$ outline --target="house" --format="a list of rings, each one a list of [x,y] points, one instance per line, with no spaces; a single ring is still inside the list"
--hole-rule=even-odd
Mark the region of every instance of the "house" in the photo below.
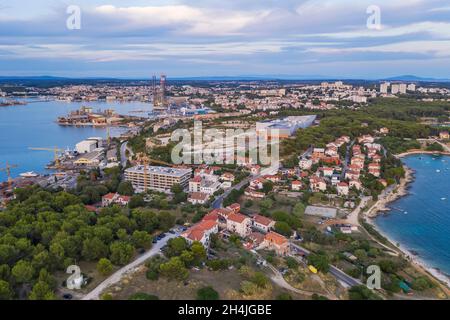
[[[348,196],[349,192],[349,186],[348,184],[344,182],[339,182],[337,186],[337,191],[339,195]]]
[[[362,186],[362,183],[358,180],[350,180],[349,185],[350,188],[355,188],[357,190],[361,190]]]
[[[359,171],[349,170],[345,173],[345,178],[349,180],[359,180],[360,176],[360,172]]]
[[[261,192],[259,192],[249,187],[249,188],[246,189],[244,193],[247,196],[253,198],[257,198],[261,199],[266,197],[265,193]]]
[[[376,177],[378,177],[380,176],[381,168],[379,163],[370,163],[368,166],[368,170],[369,174],[371,174]]]
[[[367,143],[373,143],[375,139],[370,135],[364,135],[358,138],[358,143],[362,144]]]
[[[385,134],[383,135],[389,134],[389,129],[386,127],[382,127],[384,128],[380,128],[380,130],[379,130],[381,134]]]
[[[263,186],[264,180],[260,178],[258,179],[252,180],[250,183],[250,187],[257,190],[263,189]]]
[[[239,213],[241,208],[240,204],[238,203],[234,203],[230,205],[227,208],[233,211],[233,213]]]
[[[189,181],[189,192],[200,192],[201,182],[202,184],[202,177],[199,175],[197,175]]]
[[[303,170],[307,170],[311,169],[312,165],[313,165],[313,161],[311,159],[303,158],[299,160],[299,167]]]
[[[208,201],[209,197],[210,196],[206,193],[202,192],[193,192],[189,194],[188,198],[188,202],[194,205],[199,204],[204,204]]]
[[[439,133],[439,136],[441,140],[449,140],[450,138],[450,136],[448,131],[443,131]]]
[[[232,173],[226,172],[222,174],[220,178],[223,182],[224,181],[234,182],[235,178],[235,177]]]
[[[312,176],[310,179],[310,187],[313,192],[315,192],[326,191],[327,187],[326,183],[324,179],[316,176]]]
[[[252,220],[247,216],[240,214],[232,213],[228,216],[227,221],[227,230],[230,232],[238,234],[240,237],[244,238],[248,236],[252,231],[251,226],[252,228]]]
[[[303,185],[303,183],[301,181],[297,180],[293,181],[292,181],[291,185],[291,189],[294,191],[300,191],[302,189]]]
[[[132,198],[128,196],[123,196],[117,193],[108,193],[102,197],[102,206],[105,207],[106,207],[112,204],[117,204],[123,206],[129,205],[128,204],[130,200]]]
[[[281,181],[280,176],[276,175],[266,175],[262,177],[264,178],[263,179],[270,181],[273,183],[277,183]]]
[[[265,248],[263,249],[271,250],[275,251],[277,255],[279,255],[283,256],[289,254],[290,249],[289,248],[289,242],[287,238],[277,233],[273,232],[270,232],[265,235],[264,240],[260,247]]]
[[[210,238],[212,234],[218,233],[218,224],[216,221],[208,220],[202,220],[201,222],[193,226],[183,233],[182,237],[186,239],[188,243],[192,244],[195,240],[199,242],[206,248],[208,248],[210,243]]]
[[[332,168],[326,167],[321,168],[322,171],[324,176],[327,177],[331,177],[333,175],[334,171],[334,169]]]
[[[258,230],[265,233],[269,232],[275,225],[275,221],[271,219],[264,216],[259,215],[255,215],[254,217],[253,215],[253,227]]]
[[[250,170],[251,174],[256,175],[260,174],[261,168],[259,165],[252,165],[250,168]]]

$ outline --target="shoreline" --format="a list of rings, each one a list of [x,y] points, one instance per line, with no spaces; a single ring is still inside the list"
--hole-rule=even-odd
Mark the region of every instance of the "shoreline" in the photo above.
[[[411,155],[423,154],[434,155],[449,155],[450,157],[450,152],[444,151],[429,151],[417,149],[416,151],[415,149],[406,152],[395,155],[395,157],[400,158],[400,159]]]
[[[450,276],[444,273],[437,268],[430,265],[418,255],[412,252],[399,243],[396,243],[389,235],[384,232],[375,224],[374,220],[379,216],[391,210],[388,206],[391,203],[409,194],[408,187],[410,183],[414,182],[414,170],[404,165],[405,171],[405,176],[396,187],[389,191],[385,194],[380,196],[378,200],[367,212],[363,212],[363,219],[368,223],[382,236],[391,244],[394,249],[400,253],[417,269],[421,272],[427,274],[436,280],[440,284],[444,287],[443,288],[448,297],[450,294]],[[395,156],[401,158],[411,155],[423,154],[446,155],[450,155],[450,152],[436,152],[413,150]]]

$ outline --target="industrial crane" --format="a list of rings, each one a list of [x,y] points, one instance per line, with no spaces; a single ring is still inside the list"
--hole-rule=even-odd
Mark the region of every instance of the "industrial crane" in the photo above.
[[[141,153],[137,154],[137,159],[140,164],[143,165],[144,169],[144,191],[146,192],[148,189],[148,166],[150,162],[150,160],[148,156],[144,153]]]
[[[13,168],[17,168],[18,166],[13,164],[13,165],[8,164],[8,162],[7,162],[5,167],[1,168],[0,167],[0,172],[6,172],[6,173],[8,180],[8,188],[11,189],[13,180],[12,181],[11,173],[11,169]]]
[[[31,147],[28,149],[36,151],[50,151],[54,152],[54,160],[55,166],[58,170],[60,167],[59,153],[65,152],[64,151],[64,149],[61,149],[57,147],[49,148],[35,148]]]

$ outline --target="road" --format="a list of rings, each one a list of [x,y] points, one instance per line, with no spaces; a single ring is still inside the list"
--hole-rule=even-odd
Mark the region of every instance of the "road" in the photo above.
[[[106,289],[112,285],[120,281],[123,276],[132,271],[139,266],[152,257],[160,253],[160,249],[166,245],[169,239],[174,238],[179,236],[179,234],[172,234],[168,233],[167,236],[156,244],[148,251],[129,264],[123,267],[106,279],[101,283],[94,289],[83,297],[82,300],[98,300],[101,293]]]
[[[126,151],[128,150],[130,155],[133,156],[133,154],[132,150],[128,148],[128,141],[126,141],[121,145],[120,150],[121,164],[123,168],[125,168],[127,164],[128,158],[126,155]]]
[[[336,279],[342,282],[351,287],[357,285],[362,285],[362,282],[357,279],[353,278],[333,265],[330,265],[330,268],[329,273],[333,275]],[[311,253],[310,251],[295,244],[291,242],[290,244],[292,249],[293,248],[299,252],[307,256]]]

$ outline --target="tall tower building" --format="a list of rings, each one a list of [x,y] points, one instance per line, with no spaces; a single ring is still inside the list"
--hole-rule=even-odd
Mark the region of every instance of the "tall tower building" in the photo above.
[[[160,102],[162,107],[164,108],[166,105],[166,75],[162,74],[161,73],[160,80],[160,97],[161,101]]]

